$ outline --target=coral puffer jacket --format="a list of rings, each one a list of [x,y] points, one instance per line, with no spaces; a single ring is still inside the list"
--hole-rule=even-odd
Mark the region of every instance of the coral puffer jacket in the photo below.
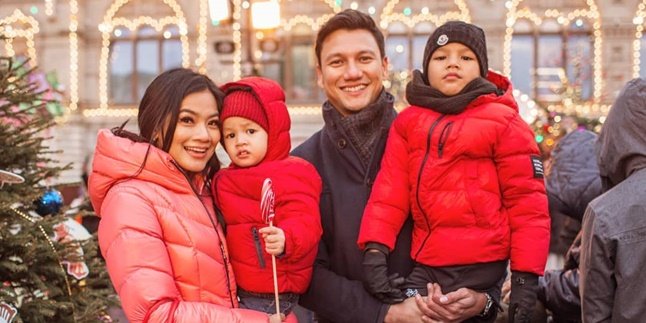
[[[377,177],[364,216],[358,241],[361,248],[368,242],[379,242],[393,249],[396,236],[411,210],[414,221],[411,256],[416,262],[429,266],[452,266],[496,261],[511,258],[511,270],[542,275],[548,252],[550,232],[550,221],[539,153],[532,131],[519,115],[517,105],[513,98],[511,83],[502,76],[490,71],[487,78],[505,93],[501,95],[493,93],[477,97],[459,114],[442,114],[429,108],[411,106],[400,113],[391,128],[380,172]]]
[[[112,283],[120,297],[124,311],[130,322],[267,322],[267,314],[249,310],[237,309],[236,283],[228,259],[224,238],[214,214],[210,196],[199,196],[191,187],[187,178],[178,168],[170,155],[146,143],[136,143],[128,139],[116,136],[107,130],[101,130],[98,135],[92,170],[89,180],[89,188],[92,204],[101,218],[98,235],[101,251],[105,258]],[[147,153],[147,159],[140,173],[136,175],[145,158]]]
[[[288,156],[291,144],[289,134],[290,120],[284,101],[284,95],[279,85],[273,81],[262,78],[253,77],[226,84],[222,89],[245,88],[253,93],[259,100],[268,121],[268,137],[267,152],[263,160],[256,166],[241,168],[231,163],[229,168],[220,170],[215,176],[213,183],[214,196],[227,224],[226,237],[238,286],[244,290],[259,293],[274,293],[271,257],[265,250],[264,241],[257,230],[268,225],[262,217],[260,208],[262,187],[265,179],[270,177],[275,195],[275,215],[273,224],[285,232],[285,253],[276,259],[279,292],[304,293],[308,288],[322,230],[320,220],[319,202],[322,184],[319,176],[313,165],[301,158]]]

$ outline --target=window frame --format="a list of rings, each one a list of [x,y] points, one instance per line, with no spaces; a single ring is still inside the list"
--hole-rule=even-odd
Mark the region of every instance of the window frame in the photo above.
[[[130,105],[137,104],[141,99],[144,93],[138,93],[138,85],[140,76],[138,72],[138,43],[145,41],[156,41],[158,59],[157,64],[158,74],[164,71],[164,42],[171,41],[178,41],[181,49],[182,43],[181,36],[179,32],[180,28],[177,24],[166,24],[161,31],[157,31],[154,26],[147,24],[140,24],[135,30],[131,30],[127,27],[122,25],[114,27],[129,30],[129,35],[122,37],[116,37],[113,32],[110,38],[108,62],[108,83],[111,87],[112,83],[112,65],[110,61],[114,52],[113,50],[116,44],[127,41],[131,43],[132,47],[131,55],[132,67],[130,97],[132,102],[114,102],[111,88],[108,91],[108,102],[111,106]],[[156,33],[149,35],[141,35],[141,31],[148,28],[152,29]],[[172,29],[176,28],[175,32],[171,32],[171,36],[166,38],[163,33]]]
[[[579,30],[574,29],[569,25],[558,24],[560,30],[554,31],[545,31],[541,30],[541,25],[537,25],[529,19],[520,18],[515,22],[514,27],[521,21],[530,25],[531,30],[527,31],[513,31],[512,40],[510,50],[510,58],[512,62],[514,53],[513,42],[513,38],[520,36],[529,36],[532,40],[533,61],[531,65],[530,78],[530,84],[531,88],[528,94],[540,101],[540,97],[538,83],[538,69],[546,66],[539,66],[540,56],[539,58],[540,50],[539,45],[541,36],[559,36],[561,44],[561,51],[560,56],[562,63],[560,67],[563,71],[571,84],[573,80],[569,80],[568,70],[570,58],[568,55],[571,37],[588,37],[591,51],[591,59],[594,59],[594,41],[593,37],[594,33],[591,23],[587,21],[585,27]],[[588,92],[590,97],[581,97],[580,100],[590,100],[594,99],[594,82],[593,78],[594,70],[592,70]],[[512,63],[510,73],[513,76],[514,67]],[[585,19],[581,17],[575,19]]]

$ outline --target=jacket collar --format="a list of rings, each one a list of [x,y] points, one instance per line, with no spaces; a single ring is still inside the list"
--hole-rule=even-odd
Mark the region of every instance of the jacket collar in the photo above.
[[[119,182],[134,178],[162,186],[167,189],[184,194],[194,194],[187,178],[176,165],[172,157],[167,153],[148,143],[135,142],[130,139],[117,136],[107,129],[99,130],[93,161],[92,172],[90,176],[88,185],[91,192],[91,201],[95,210],[100,210],[102,203],[111,187]]]

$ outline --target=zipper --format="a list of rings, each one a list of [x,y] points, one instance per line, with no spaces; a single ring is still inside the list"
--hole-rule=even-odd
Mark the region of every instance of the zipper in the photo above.
[[[265,267],[265,262],[264,260],[259,237],[258,230],[256,227],[252,227],[251,230],[253,236],[255,248],[259,263],[260,268],[264,269]]]
[[[442,131],[440,135],[440,138],[438,146],[438,157],[441,159],[443,155],[443,151],[446,143],[450,134],[453,125],[453,121],[449,121],[445,126]]]
[[[231,308],[235,308],[235,304],[231,290],[231,279],[229,273],[229,269],[231,265],[227,256],[223,242],[224,241],[217,229],[217,224],[214,222],[213,217],[206,206],[202,201],[199,194],[193,186],[188,176],[182,168],[173,160],[171,161],[184,176],[188,183],[192,191],[195,195],[198,200],[203,207],[211,223],[218,238],[219,245],[222,257],[225,264],[225,271],[227,286],[227,293],[229,297],[231,304]]]
[[[417,205],[421,212],[426,223],[428,233],[421,244],[419,249],[416,253],[413,259],[416,260],[423,247],[430,236],[430,224],[428,218],[423,209],[421,203],[419,195],[420,186],[422,173],[429,156],[432,136],[433,131],[440,122],[446,115],[442,115],[434,121],[429,130],[427,136],[427,140],[425,153],[420,167],[417,179],[416,198]]]

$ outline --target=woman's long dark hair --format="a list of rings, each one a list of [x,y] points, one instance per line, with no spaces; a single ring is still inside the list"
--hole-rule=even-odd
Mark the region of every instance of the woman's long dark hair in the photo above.
[[[206,76],[185,68],[176,68],[164,72],[157,76],[147,88],[139,105],[138,118],[138,125],[141,137],[149,143],[153,143],[165,152],[169,151],[175,131],[181,104],[184,98],[191,94],[207,90],[211,92],[216,100],[218,112],[221,108],[224,95],[222,91]],[[215,152],[205,169],[207,182],[220,168],[220,163]],[[162,136],[160,141],[155,141],[157,135]]]

